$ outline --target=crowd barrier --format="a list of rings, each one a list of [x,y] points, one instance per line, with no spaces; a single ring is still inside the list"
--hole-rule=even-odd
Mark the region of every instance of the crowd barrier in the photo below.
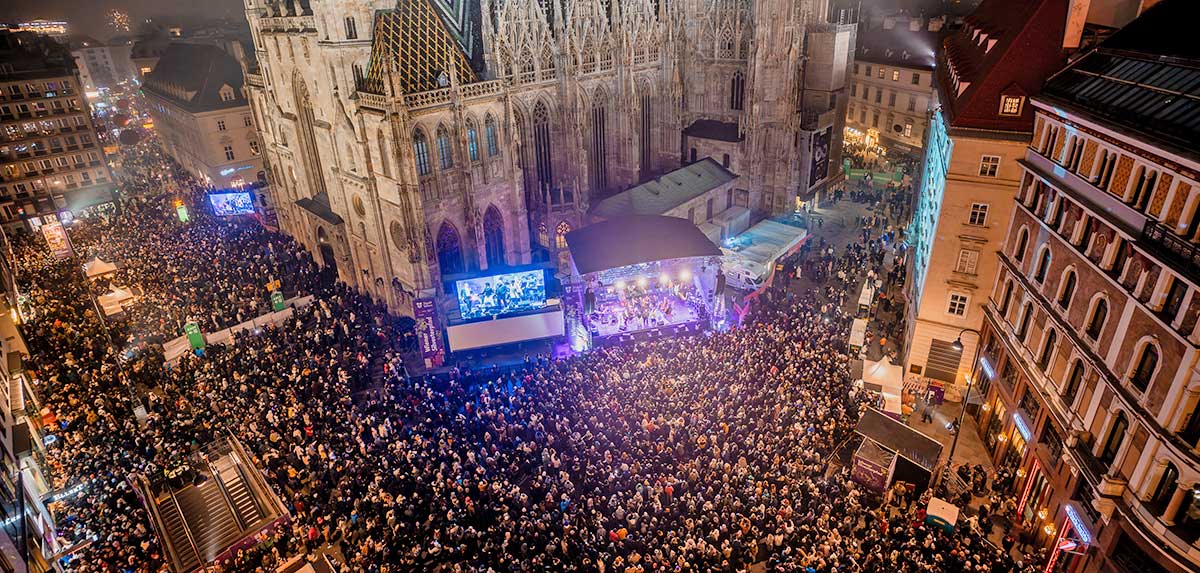
[[[303,308],[312,303],[315,298],[311,295],[285,300],[285,309],[264,314],[253,319],[218,331],[203,334],[206,345],[223,345],[232,342],[235,334],[248,330],[258,329],[279,324],[292,316],[296,308]],[[186,335],[168,341],[163,344],[165,360],[168,366],[175,364],[181,356],[191,352],[191,346]]]

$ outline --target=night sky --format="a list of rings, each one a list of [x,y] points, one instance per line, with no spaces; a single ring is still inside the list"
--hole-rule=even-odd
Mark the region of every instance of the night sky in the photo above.
[[[199,20],[227,17],[243,17],[243,0],[0,0],[0,24],[39,18],[55,20],[66,20],[70,25],[70,33],[88,35],[104,40],[118,33],[107,25],[105,13],[114,8],[125,11],[130,15],[131,33],[135,33],[140,22],[147,18],[152,18],[165,25],[180,24],[184,25]]]

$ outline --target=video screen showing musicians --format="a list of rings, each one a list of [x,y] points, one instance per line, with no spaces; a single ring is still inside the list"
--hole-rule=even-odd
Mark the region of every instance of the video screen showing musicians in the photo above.
[[[461,318],[467,320],[484,317],[504,315],[543,308],[546,304],[546,293],[543,270],[536,270],[463,280],[458,281],[456,286]]]

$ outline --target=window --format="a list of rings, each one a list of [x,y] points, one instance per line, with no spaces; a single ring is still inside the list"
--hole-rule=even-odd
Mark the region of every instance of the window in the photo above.
[[[1128,422],[1125,416],[1124,412],[1118,412],[1105,441],[1098,460],[1104,465],[1108,466],[1113,463],[1124,439],[1128,426]]]
[[[858,74],[860,73],[860,65],[856,62],[853,67],[853,73],[857,75]]]
[[[488,156],[494,156],[499,153],[496,126],[494,121],[490,116],[485,119],[485,137],[487,148]]]
[[[423,133],[419,130],[414,134],[413,141],[413,145],[417,171],[419,176],[425,176],[431,174],[431,168],[429,152],[427,140]]]
[[[1062,389],[1061,396],[1064,402],[1069,406],[1073,405],[1084,376],[1084,368],[1082,362],[1077,360],[1071,370]]]
[[[876,104],[881,104],[882,102],[882,89],[878,88],[877,88],[875,92],[875,96],[874,100]]]
[[[232,101],[236,98],[233,90],[229,85],[224,85],[219,91],[219,96],[221,101],[225,102]]]
[[[912,73],[911,80],[911,84],[914,85],[919,85],[920,83],[920,74],[918,73]]]
[[[878,128],[879,126],[880,115],[877,111],[872,114],[873,117],[872,122],[873,127]]]
[[[347,40],[352,40],[357,39],[356,23],[353,17],[345,17],[345,31]]]
[[[217,123],[217,127],[218,131],[226,131],[226,124],[224,120],[218,120]]]
[[[444,127],[440,127],[437,132],[436,136],[436,140],[439,156],[439,160],[440,168],[444,170],[452,168],[454,165],[453,155],[448,134]]]
[[[853,97],[857,97],[858,93],[857,92],[857,88],[858,84],[857,83],[853,83],[851,87],[852,87],[851,96]]]
[[[880,80],[885,78],[885,69],[881,66],[882,67],[879,67],[877,72],[877,76]]]
[[[1002,96],[1000,115],[1011,116],[1016,116],[1021,114],[1023,105],[1023,97],[1019,96]]]
[[[233,147],[227,144],[224,148],[224,154],[227,161],[231,161],[235,159]]]
[[[474,162],[479,160],[479,153],[477,131],[474,122],[468,122],[467,127],[468,150],[469,160]]]
[[[1044,372],[1048,372],[1050,366],[1053,358],[1055,349],[1057,342],[1057,334],[1055,330],[1051,329],[1047,333],[1045,342],[1037,362],[1039,368]]]
[[[251,127],[252,125],[252,121],[251,116],[247,115],[246,115],[244,116],[243,117],[243,121],[244,127]]]
[[[859,123],[861,124],[865,124],[866,122],[866,110],[862,108],[859,112]]]
[[[894,108],[895,108],[896,104],[897,95],[894,91],[889,93],[889,104],[888,102],[889,107]]]
[[[979,251],[970,249],[961,249],[958,256],[955,269],[956,272],[974,275],[977,269],[977,265],[980,253]]]
[[[1163,308],[1163,313],[1166,318],[1168,323],[1173,322],[1175,318],[1181,310],[1183,302],[1187,289],[1187,285],[1182,280],[1172,277],[1171,281],[1171,285],[1168,290]]]
[[[872,66],[868,65],[865,68],[865,75],[869,78],[872,74]]]
[[[1069,309],[1077,283],[1077,274],[1072,270],[1068,270],[1063,279],[1060,287],[1061,291],[1058,298],[1058,305],[1065,310]]]
[[[743,110],[744,104],[745,78],[741,71],[734,73],[731,80],[730,103],[730,109],[735,110]]]
[[[909,96],[908,101],[907,107],[907,111],[911,113],[915,113],[916,105],[916,96]]]
[[[913,131],[913,124],[910,120],[906,120],[903,131],[903,137],[912,137]]]
[[[1043,247],[1034,276],[1034,280],[1040,284],[1044,284],[1050,266],[1051,258],[1050,248],[1046,247]]]
[[[950,295],[949,306],[947,312],[952,315],[961,317],[965,315],[969,298],[965,295],[954,293]]]
[[[1028,237],[1028,229],[1022,228],[1019,233],[1017,243],[1013,255],[1017,262],[1023,262],[1024,253],[1027,247]]]
[[[900,71],[895,69],[892,73],[892,81],[899,81],[900,77]]]
[[[869,96],[870,89],[869,86],[864,86],[862,93],[862,98],[864,101],[868,100]]]
[[[258,141],[256,140],[249,140],[249,146],[251,151],[253,155],[257,156],[261,153]]]
[[[981,159],[979,174],[982,177],[996,177],[997,175],[1000,162],[1000,156],[984,155]]]
[[[1032,319],[1033,311],[1033,304],[1028,302],[1024,305],[1022,314],[1016,333],[1018,339],[1023,343],[1025,342],[1029,331],[1029,325]]]
[[[968,224],[975,226],[982,226],[986,224],[987,216],[989,208],[989,204],[977,203],[973,203],[970,211]]]
[[[1107,300],[1101,299],[1097,301],[1087,325],[1085,332],[1088,337],[1094,341],[1098,340],[1102,331],[1107,318],[1108,310]]]
[[[1013,283],[1009,280],[1006,284],[999,309],[999,313],[1002,317],[1006,315],[1011,299],[1013,288]]]
[[[1151,344],[1147,343],[1142,350],[1140,357],[1133,372],[1130,377],[1131,384],[1140,391],[1145,391],[1148,387],[1157,368],[1159,359],[1159,355],[1157,349]]]

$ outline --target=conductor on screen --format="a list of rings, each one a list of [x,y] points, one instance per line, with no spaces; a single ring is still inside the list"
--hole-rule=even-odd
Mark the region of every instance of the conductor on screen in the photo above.
[[[528,271],[520,273],[507,274],[457,281],[457,291],[460,313],[463,319],[471,319],[489,316],[498,316],[545,307],[545,289],[542,271]]]

